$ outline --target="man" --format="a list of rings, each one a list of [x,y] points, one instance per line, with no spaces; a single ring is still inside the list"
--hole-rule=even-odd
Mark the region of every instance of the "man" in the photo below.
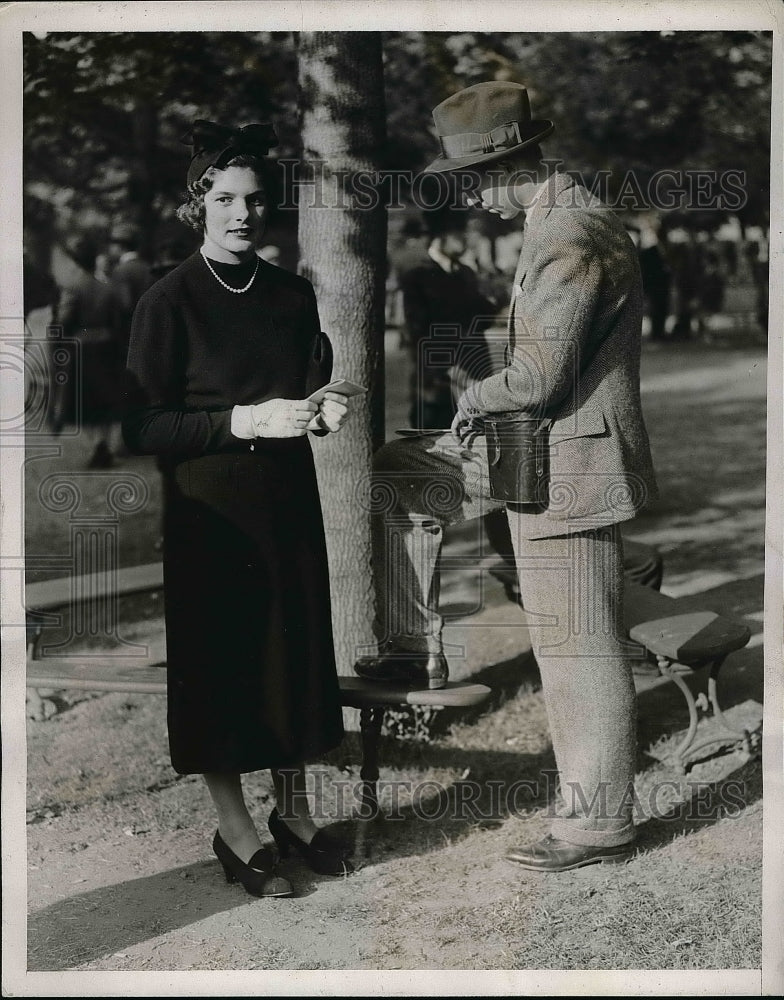
[[[427,257],[405,272],[401,279],[404,313],[407,332],[406,345],[410,355],[410,404],[409,419],[411,427],[427,429],[449,428],[455,415],[456,401],[470,383],[492,374],[493,364],[484,333],[492,324],[499,305],[481,291],[476,273],[462,261],[467,249],[465,219],[444,210],[426,213],[426,227],[430,234]],[[519,601],[519,589],[511,540],[504,509],[490,511],[484,521],[488,542],[505,561],[490,571],[502,584],[510,599]]]
[[[132,317],[137,303],[143,294],[155,281],[148,264],[139,256],[140,234],[133,226],[122,223],[114,227],[111,236],[112,251],[117,262],[110,274],[110,282],[122,307],[122,334],[121,353],[124,365],[127,352]]]
[[[390,244],[388,252],[388,268],[386,286],[386,325],[399,327],[399,345],[401,349],[409,349],[409,336],[404,317],[403,305],[402,276],[411,270],[427,261],[427,236],[420,221],[414,218],[409,218],[404,222],[399,237]]]
[[[443,527],[503,505],[489,498],[487,453],[481,418],[510,411],[535,415],[548,429],[549,487],[539,504],[510,505],[508,513],[532,645],[541,672],[562,796],[550,835],[510,853],[508,858],[534,870],[561,871],[600,861],[622,861],[631,856],[634,836],[631,795],[636,753],[636,704],[630,657],[623,630],[623,557],[619,523],[630,519],[657,491],[638,392],[643,290],[634,246],[616,216],[579,184],[542,163],[538,142],[553,130],[553,122],[532,120],[525,88],[509,81],[469,86],[433,110],[443,154],[427,169],[456,172],[472,203],[505,219],[524,220],[524,237],[510,305],[506,367],[469,387],[459,399],[451,435],[389,443],[377,453],[374,469],[388,508],[374,518],[379,654],[356,662],[359,675],[379,680],[403,677],[441,687],[449,675],[441,644],[437,567]]]
[[[467,247],[463,224],[456,218],[440,213],[429,221],[431,236],[425,260],[403,273],[401,280],[403,306],[411,365],[411,394],[409,419],[412,427],[431,428],[449,428],[455,413],[455,398],[470,381],[488,376],[493,368],[483,333],[491,324],[498,307],[480,292],[476,275],[471,268],[459,261]]]
[[[666,322],[669,311],[670,287],[671,277],[669,267],[660,242],[659,235],[660,225],[658,219],[643,216],[639,224],[639,238],[638,253],[644,294],[647,300],[650,318],[650,341],[663,341],[666,333]]]

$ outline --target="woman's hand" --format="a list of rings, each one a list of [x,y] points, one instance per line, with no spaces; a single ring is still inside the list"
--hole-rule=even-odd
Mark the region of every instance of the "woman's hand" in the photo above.
[[[309,400],[298,400],[277,398],[250,406],[251,416],[256,437],[265,438],[286,438],[304,436],[319,409],[317,404]]]
[[[316,416],[309,424],[309,429],[314,430],[325,429],[333,433],[339,431],[349,416],[348,397],[342,394],[334,392],[327,392]]]

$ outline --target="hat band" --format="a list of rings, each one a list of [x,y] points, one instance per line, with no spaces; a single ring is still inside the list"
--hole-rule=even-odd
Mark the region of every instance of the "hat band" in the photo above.
[[[473,132],[463,133],[447,136],[439,136],[442,152],[445,158],[452,159],[476,153],[492,153],[513,148],[525,141],[521,136],[520,125],[519,121],[512,121],[496,127],[488,132]]]

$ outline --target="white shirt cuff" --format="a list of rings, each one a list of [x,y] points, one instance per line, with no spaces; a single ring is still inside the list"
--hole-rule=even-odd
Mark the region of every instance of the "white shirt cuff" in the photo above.
[[[252,407],[249,405],[235,405],[232,410],[231,419],[231,433],[236,437],[248,440],[254,440],[257,436],[252,417]]]

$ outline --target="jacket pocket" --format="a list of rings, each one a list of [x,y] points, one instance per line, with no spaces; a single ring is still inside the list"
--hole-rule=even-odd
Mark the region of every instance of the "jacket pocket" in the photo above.
[[[590,437],[611,436],[604,413],[600,410],[592,411],[578,410],[571,414],[555,419],[550,429],[549,435],[551,444],[579,438]]]

